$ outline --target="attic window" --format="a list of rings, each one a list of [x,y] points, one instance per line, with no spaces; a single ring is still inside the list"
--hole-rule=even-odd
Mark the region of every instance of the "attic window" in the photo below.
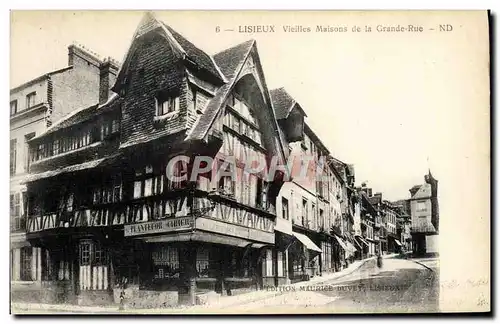
[[[162,116],[167,114],[172,113],[179,109],[180,104],[179,99],[179,97],[177,97],[163,93],[160,93],[156,98],[156,116]]]

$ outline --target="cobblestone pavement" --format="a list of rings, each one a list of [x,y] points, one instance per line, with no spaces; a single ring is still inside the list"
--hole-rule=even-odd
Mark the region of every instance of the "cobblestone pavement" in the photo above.
[[[138,310],[128,309],[124,311],[118,311],[116,307],[81,307],[69,305],[23,305],[13,305],[13,313],[25,313],[28,307],[37,314],[44,313],[123,313],[131,313],[165,314],[178,313],[182,314],[205,313],[288,313],[292,312],[305,313],[352,313],[367,312],[372,313],[399,312],[435,312],[439,310],[438,265],[437,260],[423,259],[414,260],[396,259],[388,257],[384,261],[382,269],[377,267],[374,259],[359,261],[350,268],[338,273],[311,281],[287,286],[280,287],[274,291],[260,291],[240,297],[226,297],[217,305],[171,308],[173,309]]]
[[[291,311],[302,313],[358,313],[362,312],[379,313],[435,312],[439,311],[439,288],[436,268],[427,268],[411,260],[397,259],[386,259],[381,270],[371,264],[367,263],[351,274],[340,279],[325,282],[321,284],[301,287],[287,291],[284,289],[280,295],[263,300],[243,305],[226,310],[213,308],[210,312],[263,313],[287,313]]]

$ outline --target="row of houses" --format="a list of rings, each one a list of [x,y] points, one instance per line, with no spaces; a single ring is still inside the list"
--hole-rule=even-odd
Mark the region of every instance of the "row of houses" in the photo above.
[[[438,228],[420,225],[424,237],[413,243],[411,229],[414,208],[423,215],[421,201],[427,199],[426,191],[437,204],[437,182],[429,172],[425,182],[435,183],[435,190],[420,185],[416,199],[390,202],[364,185],[356,186],[354,166],[335,158],[306,122],[306,110],[283,88],[268,90],[255,41],[250,40],[210,56],[170,27],[147,12],[137,28],[123,62],[105,59],[80,46],[70,45],[68,67],[47,74],[11,90],[11,275],[13,299],[84,304],[107,304],[119,302],[121,294],[134,307],[162,307],[180,303],[195,304],[205,297],[216,294],[237,294],[272,286],[284,285],[344,269],[354,260],[387,253],[426,249],[426,236],[437,234]],[[263,170],[255,170],[249,166],[255,161],[263,162]]]

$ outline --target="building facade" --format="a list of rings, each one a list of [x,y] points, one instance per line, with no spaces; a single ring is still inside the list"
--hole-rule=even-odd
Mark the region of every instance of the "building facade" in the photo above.
[[[411,232],[411,213],[410,200],[406,199],[402,199],[404,200],[399,200],[393,203],[397,207],[399,211],[399,217],[397,221],[398,222],[397,227],[397,232],[401,242],[403,246],[403,251],[407,253],[411,253],[413,249],[412,247]]]
[[[411,233],[413,245],[413,253],[420,256],[438,254],[439,232],[439,215],[438,192],[438,181],[434,178],[429,170],[428,174],[424,176],[425,184],[417,185],[410,189],[411,227]]]
[[[329,151],[303,119],[307,117],[301,106],[282,88],[271,90],[271,96],[277,119],[290,153],[288,160],[293,179],[284,185],[278,197],[278,213],[276,230],[277,234],[277,240],[281,242],[285,236],[289,239],[285,256],[288,266],[287,282],[306,280],[311,277],[325,273],[341,270],[345,258],[343,249],[339,247],[334,235],[331,230],[337,225],[340,230],[342,219],[342,193],[345,182],[332,162],[332,158]],[[309,244],[303,240],[304,235],[314,244]]]
[[[26,185],[23,183],[28,173],[31,161],[29,154],[29,141],[38,136],[66,115],[86,106],[97,103],[99,99],[103,73],[116,63],[110,59],[103,61],[94,53],[76,44],[68,46],[68,66],[45,74],[18,86],[10,90],[10,175],[11,233],[10,238],[12,298],[22,297],[26,299],[33,295],[32,286],[40,287],[44,269],[42,264],[43,252],[39,247],[33,247],[26,239],[26,228],[28,212],[27,208],[28,204]],[[105,91],[110,91],[108,86]]]
[[[82,109],[30,142],[31,166],[27,186],[28,204],[27,239],[42,251],[42,264],[47,264],[43,283],[49,299],[62,298],[80,304],[99,304],[117,302],[123,292],[127,303],[140,307],[160,307],[180,303],[193,304],[213,294],[234,294],[276,284],[286,271],[282,248],[275,246],[275,232],[277,197],[283,183],[283,172],[275,172],[270,179],[264,171],[247,174],[249,156],[269,169],[272,160],[285,166],[286,155],[266,85],[255,42],[249,41],[221,52],[211,57],[168,26],[147,13],[136,30],[125,59],[113,83],[113,94],[105,102]],[[195,174],[193,165],[204,165],[203,173]],[[199,156],[212,158],[210,162],[199,160]]]

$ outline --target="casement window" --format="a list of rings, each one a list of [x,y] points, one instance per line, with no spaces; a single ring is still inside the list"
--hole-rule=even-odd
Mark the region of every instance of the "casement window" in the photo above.
[[[25,139],[24,144],[24,150],[25,154],[24,161],[24,168],[25,172],[27,172],[29,167],[29,143],[28,145],[29,140],[30,140],[35,137],[35,132],[31,132],[31,133],[25,135],[24,138]]]
[[[289,220],[289,209],[288,200],[286,198],[282,197],[282,218],[288,220]]]
[[[96,204],[115,203],[121,201],[123,196],[122,189],[122,181],[121,174],[116,174],[109,178],[108,181],[94,189],[93,194],[93,203]]]
[[[256,206],[261,207],[259,208],[267,209],[267,186],[266,182],[262,179],[261,178],[257,178],[256,187]]]
[[[52,148],[53,154],[54,155],[58,155],[60,151],[60,142],[57,138],[56,140],[54,140]]]
[[[120,120],[118,119],[113,119],[111,123],[111,132],[112,134],[116,133],[120,131]]]
[[[316,228],[317,225],[317,221],[316,208],[315,204],[312,204],[312,224],[310,224],[312,228]]]
[[[162,168],[154,168],[154,170],[152,166],[148,166],[144,169],[136,170],[134,183],[133,190],[133,198],[135,199],[145,197],[152,196],[160,194],[164,192],[165,185],[165,175],[162,171]]]
[[[308,200],[303,198],[302,203],[302,225],[305,226],[307,225],[308,221]]]
[[[21,281],[33,281],[32,270],[33,252],[33,248],[31,247],[22,247],[20,250],[20,277]]]
[[[161,94],[156,99],[156,116],[162,116],[175,111],[179,109],[180,105],[180,98],[178,97],[169,96]]]
[[[17,150],[17,139],[12,139],[10,142],[10,175],[14,175],[16,172],[16,168]]]
[[[225,176],[221,176],[218,182],[218,189],[220,193],[224,195],[233,197],[235,193],[235,185],[234,180],[233,180],[231,175],[223,175]],[[230,171],[230,169],[229,165],[228,165],[225,170],[226,173]]]
[[[17,113],[18,109],[18,101],[16,100],[14,100],[10,102],[10,114],[11,116]]]
[[[80,242],[80,265],[90,265],[91,261],[91,254],[92,242],[90,241],[84,241]]]
[[[101,135],[101,140],[103,140],[107,138],[107,137],[120,131],[120,123],[119,119],[115,118],[111,120],[104,120],[101,125],[100,129]],[[90,141],[90,131],[89,133],[89,143]]]
[[[44,143],[42,143],[38,145],[38,154],[37,152],[38,159],[44,159],[46,156],[46,148]]]
[[[12,225],[12,229],[15,230],[21,230],[22,228],[22,217],[21,210],[20,193],[16,193],[14,194],[10,194],[10,210]]]
[[[180,274],[179,252],[178,248],[161,244],[163,245],[156,245],[152,253],[152,259],[154,267],[154,278],[159,279],[178,278]]]
[[[423,212],[427,211],[427,209],[426,202],[424,201],[417,201],[416,210],[418,212]]]
[[[321,209],[319,211],[319,226],[324,229],[326,230],[325,226],[324,211],[325,210]]]
[[[105,249],[98,241],[88,240],[81,240],[79,244],[79,266],[102,266],[107,264],[107,254]]]
[[[36,105],[36,92],[31,92],[33,93],[29,93],[26,97],[26,109],[27,109]]]
[[[101,140],[103,140],[108,136],[111,134],[111,124],[110,126],[109,122],[105,122],[101,124]]]

